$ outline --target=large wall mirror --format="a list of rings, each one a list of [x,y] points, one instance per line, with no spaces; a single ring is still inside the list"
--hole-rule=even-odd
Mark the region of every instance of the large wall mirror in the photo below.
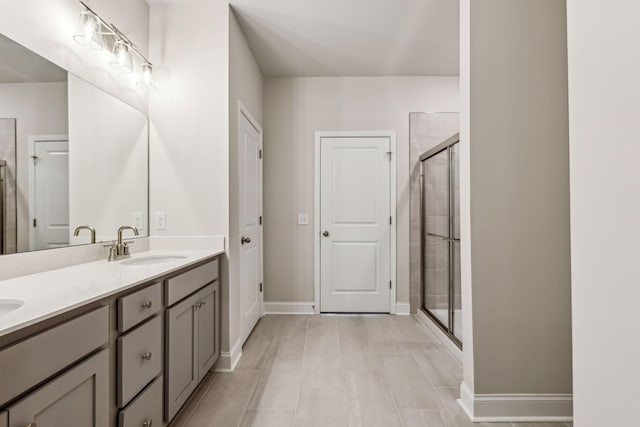
[[[0,33],[0,255],[90,243],[92,234],[84,228],[75,233],[77,227],[88,226],[95,228],[97,242],[113,240],[120,225],[135,225],[143,236],[148,235],[148,120],[145,114],[47,60]]]

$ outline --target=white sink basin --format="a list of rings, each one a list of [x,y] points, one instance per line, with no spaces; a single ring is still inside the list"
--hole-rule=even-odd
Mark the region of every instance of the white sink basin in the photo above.
[[[138,257],[129,259],[121,262],[122,265],[137,266],[157,264],[160,264],[168,262],[177,261],[188,257],[181,255],[150,255],[148,256]]]
[[[7,314],[16,310],[22,306],[24,302],[20,300],[8,299],[0,299],[0,316]]]

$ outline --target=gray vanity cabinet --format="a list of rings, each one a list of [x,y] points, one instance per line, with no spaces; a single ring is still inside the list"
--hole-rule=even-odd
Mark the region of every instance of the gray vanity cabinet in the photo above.
[[[219,299],[218,292],[219,286],[217,281],[188,297],[181,302],[168,309],[166,315],[167,322],[166,361],[165,421],[170,421],[186,401],[216,360],[219,354],[218,311]]]
[[[105,349],[65,372],[8,408],[9,422],[9,427],[22,427],[33,425],[44,427],[72,426],[77,427],[109,427],[109,350]]]
[[[6,412],[0,412],[0,427],[8,427],[8,416]]]

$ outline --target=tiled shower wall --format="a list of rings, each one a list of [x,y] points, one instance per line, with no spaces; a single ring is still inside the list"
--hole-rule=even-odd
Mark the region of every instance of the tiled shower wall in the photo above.
[[[0,230],[0,233],[4,233],[3,246],[2,253],[15,253],[17,250],[17,228],[16,205],[16,119],[10,119],[0,118],[0,160],[6,160],[7,164],[5,168],[4,175],[5,183],[4,206],[3,206],[5,218],[4,230]]]
[[[410,169],[410,303],[411,313],[416,313],[422,304],[421,299],[420,225],[420,165],[419,158],[422,154],[459,131],[459,112],[445,112],[443,113],[410,113],[410,149],[409,153]]]

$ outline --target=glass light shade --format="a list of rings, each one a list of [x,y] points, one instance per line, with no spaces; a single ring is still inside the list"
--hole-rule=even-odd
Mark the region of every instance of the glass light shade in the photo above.
[[[146,62],[142,64],[142,72],[139,81],[137,81],[137,85],[151,89],[157,89],[153,81],[153,67],[150,63]]]
[[[73,37],[76,42],[82,46],[97,50],[101,50],[103,47],[103,41],[101,31],[101,25],[98,17],[88,10],[81,11],[81,13],[77,23],[75,32]]]
[[[113,49],[113,57],[109,64],[114,68],[122,72],[130,73],[133,72],[133,68],[132,57],[129,45],[123,40],[119,39],[115,41]]]

